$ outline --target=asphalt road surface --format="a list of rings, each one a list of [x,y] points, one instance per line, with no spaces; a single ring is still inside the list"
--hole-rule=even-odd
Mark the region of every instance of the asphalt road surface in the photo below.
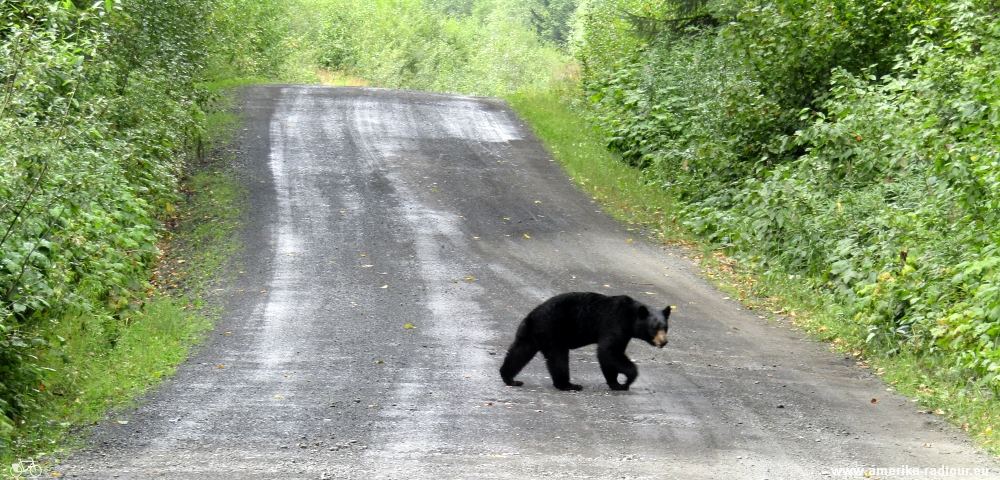
[[[989,457],[977,452],[960,432],[888,389],[875,375],[781,323],[760,318],[702,281],[683,251],[654,245],[606,216],[590,197],[578,191],[522,121],[500,100],[364,88],[261,86],[246,88],[241,109],[247,120],[238,158],[251,195],[240,278],[230,286],[225,314],[205,345],[139,407],[96,429],[89,449],[72,455],[57,470],[70,478],[602,478],[765,479],[862,478],[836,469],[854,467],[885,468],[876,478],[924,478],[948,468],[969,478],[994,478],[971,469],[997,467]],[[542,300],[567,290],[625,294],[658,307],[674,305],[668,346],[661,351],[637,340],[627,350],[640,372],[630,392],[610,392],[600,372],[592,346],[570,352],[572,381],[585,387],[580,393],[555,390],[539,355],[520,375],[524,387],[505,387],[497,371],[519,321]]]

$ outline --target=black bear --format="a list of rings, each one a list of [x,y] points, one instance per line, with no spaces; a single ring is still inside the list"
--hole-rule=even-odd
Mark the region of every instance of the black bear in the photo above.
[[[520,386],[524,383],[513,379],[538,351],[542,352],[555,387],[561,390],[581,390],[582,386],[570,383],[568,350],[596,343],[598,362],[611,390],[627,390],[638,374],[636,366],[624,353],[631,338],[638,338],[660,348],[667,344],[668,318],[672,307],[659,311],[627,296],[608,296],[597,293],[573,292],[558,295],[547,300],[530,312],[520,324],[500,370],[501,377],[507,386]],[[624,385],[618,382],[618,373],[624,373],[627,379]]]

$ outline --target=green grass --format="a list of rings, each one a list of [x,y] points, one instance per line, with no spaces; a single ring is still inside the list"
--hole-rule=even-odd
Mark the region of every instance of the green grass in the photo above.
[[[913,408],[941,416],[968,433],[973,442],[995,454],[1000,454],[1000,436],[995,430],[1000,424],[1000,404],[987,389],[981,389],[956,376],[950,365],[943,365],[940,360],[903,355],[887,356],[866,351],[863,345],[867,332],[845,316],[842,307],[834,302],[831,296],[813,290],[796,277],[777,270],[751,270],[729,259],[711,245],[697,242],[674,222],[669,196],[644,172],[626,165],[604,147],[604,136],[584,120],[587,113],[571,99],[582,97],[569,89],[560,91],[521,93],[509,96],[505,99],[530,126],[581,189],[602,203],[605,211],[620,220],[643,228],[659,241],[682,244],[692,248],[692,256],[702,269],[702,274],[720,289],[736,298],[765,318],[785,318],[816,340],[828,343],[831,351],[854,356],[860,368],[866,368],[882,378],[892,391],[915,399]]]
[[[38,388],[48,394],[42,411],[36,412],[32,421],[20,431],[12,449],[0,453],[0,478],[16,477],[18,465],[34,464],[49,469],[54,468],[60,452],[79,447],[88,426],[104,419],[115,420],[118,412],[135,404],[144,392],[170,377],[211,327],[219,309],[213,304],[210,289],[234,277],[233,259],[241,246],[236,235],[236,229],[242,217],[246,192],[227,168],[229,157],[218,148],[230,142],[231,134],[240,125],[238,117],[227,112],[232,98],[221,88],[220,104],[207,118],[209,155],[189,168],[190,176],[182,182],[183,201],[170,207],[166,223],[169,227],[160,246],[163,255],[151,273],[151,285],[134,294],[144,298],[142,309],[128,314],[115,316],[101,312],[83,312],[63,317],[52,330],[51,347],[36,352],[41,362],[53,370]]]
[[[682,232],[670,216],[671,200],[662,189],[656,188],[653,180],[642,171],[632,168],[621,162],[618,156],[607,150],[602,134],[585,120],[586,115],[580,108],[574,107],[569,100],[575,91],[565,87],[544,92],[523,92],[506,97],[507,102],[529,123],[537,137],[543,142],[550,152],[563,166],[568,174],[583,190],[602,203],[605,210],[619,220],[651,229],[654,234],[665,240],[682,240]]]

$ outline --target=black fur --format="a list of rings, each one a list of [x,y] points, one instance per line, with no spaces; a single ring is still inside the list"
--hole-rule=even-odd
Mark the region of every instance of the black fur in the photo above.
[[[501,377],[508,386],[520,386],[524,383],[513,379],[538,351],[542,352],[555,387],[561,390],[581,390],[582,386],[570,383],[568,351],[597,342],[597,355],[601,369],[611,390],[627,390],[638,374],[636,366],[624,353],[631,338],[641,339],[661,348],[665,344],[670,306],[659,312],[627,296],[611,297],[596,293],[573,292],[558,295],[547,300],[530,312],[520,324],[500,370]],[[624,385],[618,382],[618,373],[624,373],[627,379]]]

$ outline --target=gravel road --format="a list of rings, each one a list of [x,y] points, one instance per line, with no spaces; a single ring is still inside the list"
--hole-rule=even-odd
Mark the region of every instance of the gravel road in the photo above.
[[[215,332],[172,380],[146,397],[142,405],[98,427],[87,449],[69,456],[56,470],[70,478],[362,478],[601,478],[766,479],[862,478],[836,470],[849,467],[890,468],[874,478],[938,478],[942,466],[972,478],[997,478],[971,469],[1000,469],[957,430],[888,389],[876,376],[777,321],[761,319],[703,281],[684,251],[655,245],[607,217],[590,197],[578,192],[522,121],[500,100],[380,89],[301,86],[246,87],[241,112],[247,118],[238,160],[250,194],[240,278],[229,286],[227,306]],[[635,340],[627,351],[640,370],[630,392],[610,392],[597,365],[593,346],[571,352],[571,374],[581,393],[555,390],[539,356],[520,374],[524,387],[505,387],[497,372],[518,323],[531,308],[550,296],[569,290],[625,294],[655,306],[673,305],[669,345],[661,350]]]

